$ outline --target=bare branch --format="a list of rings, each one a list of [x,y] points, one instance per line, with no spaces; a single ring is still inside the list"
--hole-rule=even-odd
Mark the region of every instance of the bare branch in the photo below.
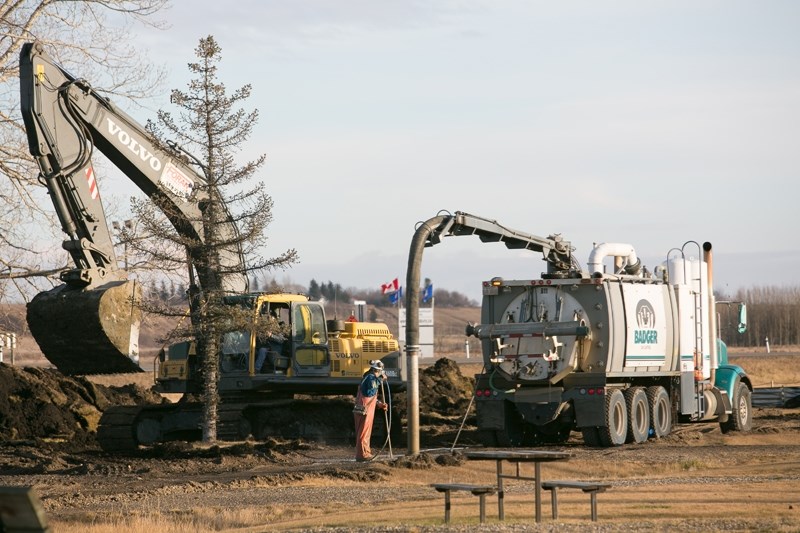
[[[58,241],[59,226],[44,188],[37,181],[38,172],[31,158],[19,109],[19,53],[23,43],[38,40],[69,70],[78,70],[108,92],[134,103],[160,92],[161,71],[149,62],[136,47],[131,32],[135,23],[158,28],[165,26],[156,16],[168,6],[168,0],[2,0],[0,4],[0,259],[0,265],[8,266],[12,261],[20,271],[12,276],[0,276],[0,283],[10,283],[7,289],[0,285],[0,297],[26,297],[19,291],[30,291],[29,282],[56,271],[53,264],[42,268],[38,265],[42,252]]]

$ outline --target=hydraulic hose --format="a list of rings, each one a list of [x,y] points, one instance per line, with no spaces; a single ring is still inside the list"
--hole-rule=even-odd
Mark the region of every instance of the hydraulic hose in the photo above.
[[[388,406],[384,414],[385,425],[387,434],[386,438],[379,452],[373,456],[373,460],[384,451],[387,445],[389,446],[389,458],[394,460],[391,442],[392,409],[391,400],[391,393],[389,381],[385,379],[382,383],[380,392],[383,400]]]
[[[512,389],[505,390],[495,387],[494,383],[494,379],[496,372],[497,374],[497,369],[493,369],[489,377],[489,383],[490,389],[494,392],[500,392],[510,394],[516,391]]]

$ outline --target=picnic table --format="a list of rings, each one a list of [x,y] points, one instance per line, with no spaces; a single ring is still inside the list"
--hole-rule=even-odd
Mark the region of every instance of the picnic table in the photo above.
[[[494,450],[490,451],[465,451],[464,456],[469,460],[495,461],[497,476],[498,510],[499,520],[504,520],[504,502],[503,479],[510,479],[534,481],[535,509],[535,522],[541,522],[541,497],[542,487],[541,464],[546,462],[567,461],[572,455],[566,452],[535,450]],[[527,477],[522,475],[520,467],[521,463],[534,463],[534,477]],[[514,463],[515,467],[515,474],[507,474],[502,471],[504,462]]]

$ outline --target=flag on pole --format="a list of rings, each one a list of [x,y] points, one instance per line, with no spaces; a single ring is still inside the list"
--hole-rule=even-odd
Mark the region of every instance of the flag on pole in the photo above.
[[[424,288],[422,296],[422,303],[426,303],[432,300],[433,296],[433,284],[429,284]]]
[[[397,290],[389,294],[389,299],[390,301],[393,305],[398,303],[402,298],[402,287],[399,287]]]
[[[399,281],[397,277],[388,283],[382,284],[381,288],[384,295],[388,294],[392,292],[398,291],[399,287]]]

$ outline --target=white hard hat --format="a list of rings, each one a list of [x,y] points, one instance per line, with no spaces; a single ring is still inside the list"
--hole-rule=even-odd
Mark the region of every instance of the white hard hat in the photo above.
[[[384,365],[382,361],[378,360],[371,360],[370,363],[370,368],[379,370],[383,371],[384,369]]]

